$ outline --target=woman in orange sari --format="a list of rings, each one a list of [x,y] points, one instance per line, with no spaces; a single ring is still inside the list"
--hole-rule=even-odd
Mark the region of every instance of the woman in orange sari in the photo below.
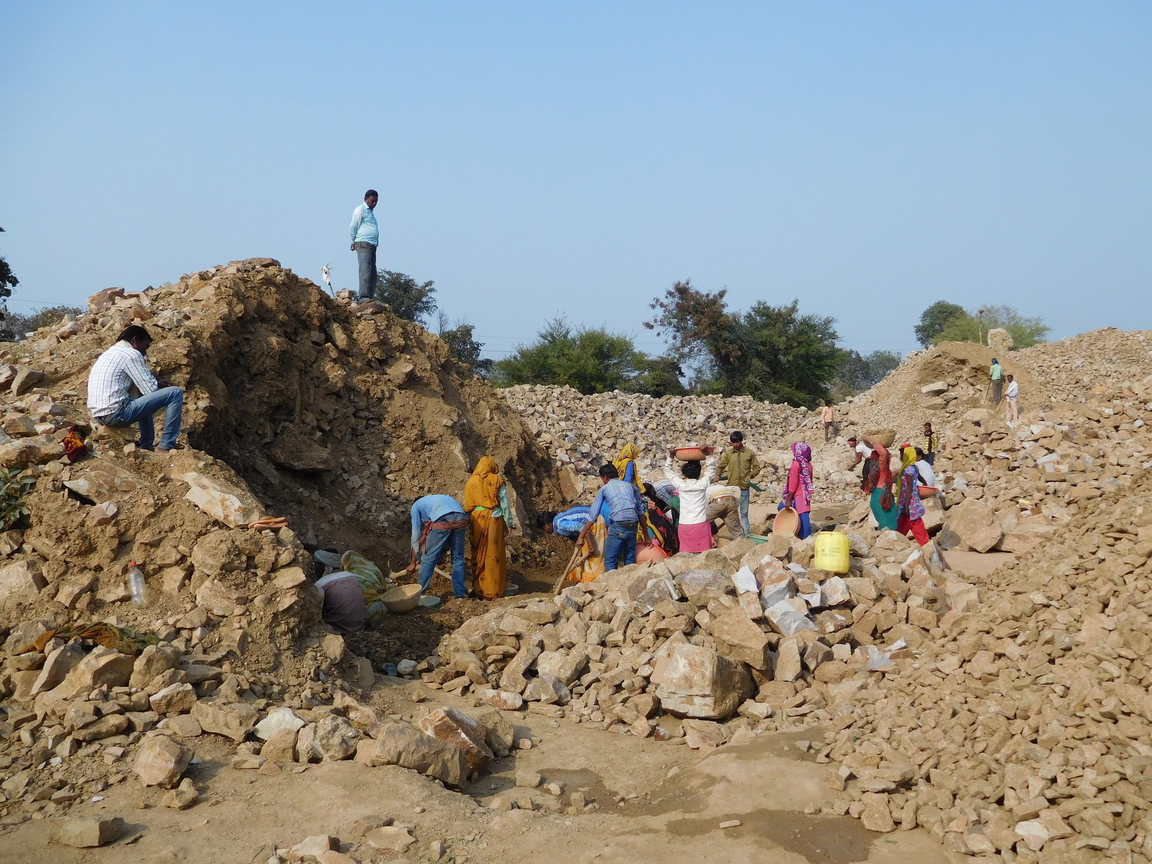
[[[507,559],[505,541],[506,528],[515,526],[504,483],[497,472],[497,466],[491,457],[483,456],[464,487],[464,508],[470,519],[469,538],[472,556],[473,592],[486,601],[504,597],[507,587]]]

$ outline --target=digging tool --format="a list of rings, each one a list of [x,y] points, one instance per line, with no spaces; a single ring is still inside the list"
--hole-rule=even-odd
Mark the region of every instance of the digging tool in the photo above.
[[[581,550],[579,546],[574,549],[574,551],[565,569],[554,585],[553,594],[558,595],[562,589],[570,573],[577,567],[581,566],[590,557],[591,549],[586,549],[581,555]]]
[[[452,578],[451,574],[438,567],[434,568],[434,573],[439,575],[451,582]],[[468,581],[466,577],[466,588],[467,586],[470,594],[471,592],[471,588],[472,587],[468,586]]]

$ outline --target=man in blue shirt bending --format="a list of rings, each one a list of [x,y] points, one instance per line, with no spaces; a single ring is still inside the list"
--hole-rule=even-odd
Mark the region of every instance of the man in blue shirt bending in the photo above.
[[[351,249],[356,252],[359,266],[359,301],[363,303],[373,300],[375,296],[377,278],[376,253],[379,241],[379,231],[374,212],[374,208],[378,202],[378,192],[370,188],[365,194],[364,203],[354,209],[350,230],[352,242]]]
[[[604,557],[606,572],[635,563],[637,529],[640,516],[647,509],[639,491],[634,484],[619,479],[618,471],[612,463],[605,463],[599,470],[602,486],[589,508],[591,513],[601,513],[601,506],[606,506],[608,526]],[[590,528],[590,523],[584,526],[577,539],[577,546],[582,544]]]
[[[460,502],[448,495],[428,495],[415,500],[411,512],[411,538],[412,558],[406,572],[410,574],[415,571],[419,560],[419,583],[424,591],[428,591],[436,564],[444,550],[450,544],[452,560],[452,579],[454,596],[461,599],[467,596],[465,577],[465,540],[469,521]]]
[[[576,540],[582,528],[591,520],[589,507],[578,506],[559,513],[555,511],[542,511],[537,518],[537,527],[548,533],[553,533],[567,538],[571,540]]]

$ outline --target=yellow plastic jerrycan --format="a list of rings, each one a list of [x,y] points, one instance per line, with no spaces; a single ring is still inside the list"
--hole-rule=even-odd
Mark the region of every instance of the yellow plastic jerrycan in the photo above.
[[[817,534],[814,543],[814,567],[841,575],[850,571],[850,542],[846,534],[830,531],[822,531]]]

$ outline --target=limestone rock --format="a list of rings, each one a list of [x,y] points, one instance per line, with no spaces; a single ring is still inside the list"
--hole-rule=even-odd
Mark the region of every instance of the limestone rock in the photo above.
[[[27,561],[17,561],[0,568],[0,605],[10,596],[33,596],[46,586],[47,582],[41,573],[39,568],[35,563]]]
[[[363,735],[346,718],[335,715],[331,715],[319,721],[316,725],[316,745],[324,761],[338,761],[349,758],[356,752],[357,743]]]
[[[257,723],[254,728],[255,734],[261,740],[268,741],[278,731],[282,729],[289,729],[294,733],[305,725],[305,721],[296,715],[291,708],[281,706],[271,709],[265,718]]]
[[[699,719],[727,719],[752,692],[752,679],[746,667],[707,648],[683,643],[674,645],[657,659],[651,680],[658,685],[656,693],[666,711]]]
[[[238,743],[242,742],[252,730],[258,720],[258,712],[253,706],[244,702],[226,704],[216,701],[198,700],[191,710],[192,717],[200,724],[204,732],[219,734]]]
[[[261,518],[264,510],[250,493],[216,479],[194,472],[187,472],[182,479],[189,485],[189,490],[184,497],[208,515],[230,527],[242,527]]]
[[[987,552],[994,548],[1000,541],[1003,535],[1003,530],[993,510],[982,501],[968,498],[949,511],[942,530],[941,544],[948,548],[955,545],[960,545],[977,552]],[[959,541],[954,544],[946,537],[951,534]]]
[[[187,683],[174,683],[164,688],[149,698],[153,710],[160,714],[183,713],[189,712],[197,700],[193,686]]]
[[[419,726],[428,735],[456,746],[464,753],[471,774],[487,766],[493,758],[493,754],[486,742],[486,734],[484,728],[470,717],[452,708],[448,707],[435,710],[420,721]]]
[[[114,687],[127,685],[131,679],[134,657],[98,645],[69,672],[62,683],[52,690],[52,695],[67,699],[74,699],[100,686]]]
[[[183,778],[177,788],[168,792],[161,801],[163,805],[172,809],[185,810],[192,806],[199,799],[199,792],[190,778]]]
[[[712,619],[711,631],[717,642],[719,652],[730,659],[745,663],[754,668],[762,671],[768,669],[768,640],[766,635],[747,615],[741,607],[727,609]]]
[[[113,816],[100,816],[96,817],[70,817],[57,820],[53,826],[52,836],[56,843],[79,848],[93,848],[106,845],[118,839],[123,830],[125,822],[120,818]]]
[[[260,751],[260,755],[271,761],[278,763],[286,763],[294,760],[298,730],[286,727],[277,729],[268,736]]]
[[[174,647],[151,645],[147,645],[134,661],[129,686],[140,689],[144,687],[158,675],[170,669],[180,668],[182,657],[180,650]]]
[[[375,730],[374,739],[368,742],[363,761],[368,765],[375,766],[394,764],[420,772],[450,785],[462,786],[470,772],[463,749],[426,734],[415,726],[403,721],[387,721]]]
[[[175,785],[190,763],[194,755],[192,748],[183,745],[166,736],[152,735],[144,740],[139,749],[133,766],[133,770],[145,786],[157,786],[171,787]]]

